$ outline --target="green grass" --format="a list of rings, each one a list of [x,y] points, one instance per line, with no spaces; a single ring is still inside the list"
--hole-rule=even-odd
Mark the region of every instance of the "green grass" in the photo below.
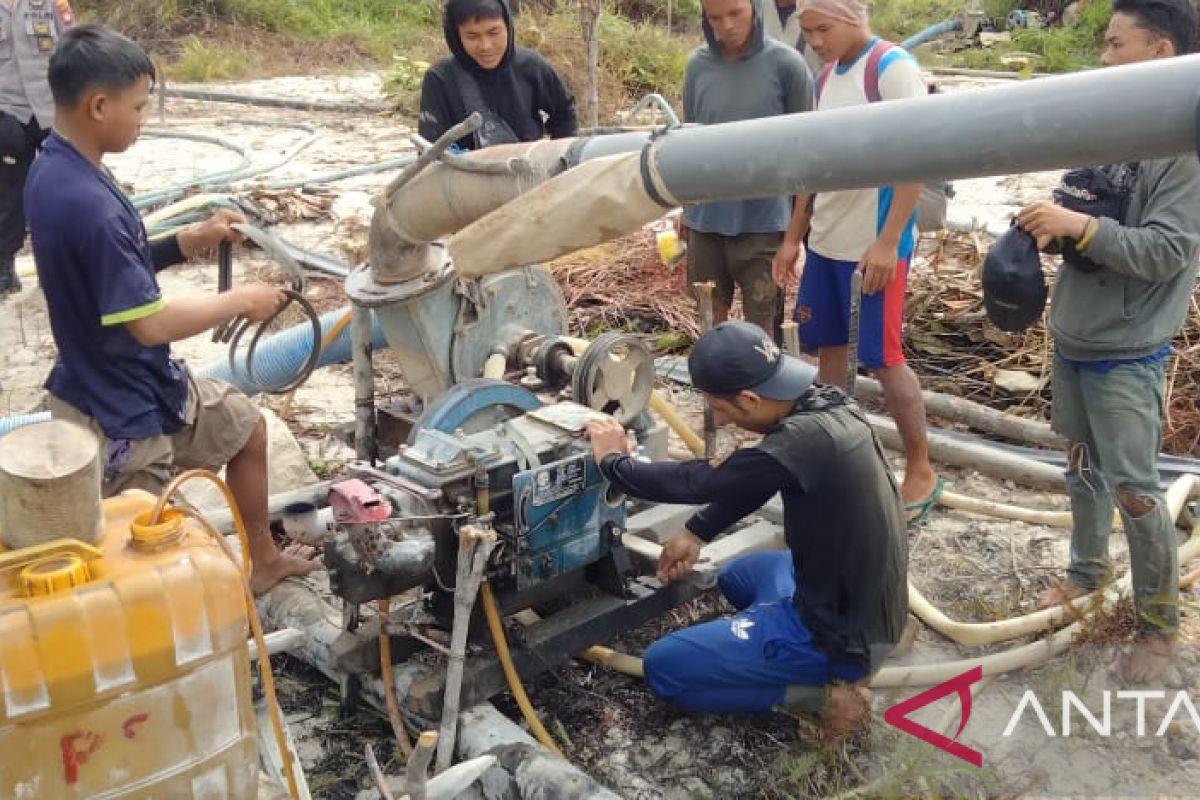
[[[222,0],[216,3],[217,15],[241,24],[246,24],[277,32],[310,38],[336,38],[349,35],[354,36],[374,37],[412,28],[435,28],[439,26],[440,4],[434,0],[291,0]]]
[[[187,82],[212,82],[245,78],[257,72],[254,54],[240,48],[235,48],[215,43],[210,44],[195,36],[187,36],[181,42],[178,57],[169,67],[168,71],[172,79]]]
[[[965,49],[940,58],[924,48],[918,51],[919,58],[928,66],[951,66],[995,70],[1051,72],[1070,72],[1097,66],[1105,32],[1111,12],[1111,0],[1097,0],[1088,4],[1075,25],[1026,30],[1021,29],[1012,31],[1012,41],[996,43],[993,47]],[[922,0],[895,0],[895,2],[922,2]],[[994,0],[999,3],[1008,0]]]
[[[138,39],[152,48],[173,56],[180,54],[179,37],[194,33],[211,39],[214,31],[220,39],[224,29],[240,42],[244,51],[254,50],[254,46],[243,41],[265,33],[302,41],[339,42],[365,52],[378,61],[389,59],[393,51],[427,47],[432,36],[440,40],[440,0],[162,0],[100,0],[84,12],[85,19],[102,21]]]
[[[103,20],[139,39],[166,61],[172,79],[188,81],[219,81],[351,65],[372,65],[389,70],[387,81],[395,105],[406,113],[412,111],[420,80],[413,65],[435,61],[446,51],[440,28],[441,0],[99,0],[85,10],[84,17]],[[607,0],[600,27],[601,120],[612,121],[618,111],[646,92],[660,92],[678,108],[684,69],[689,51],[700,44],[700,0],[673,0],[673,31],[665,27],[667,0]],[[1012,42],[937,57],[924,47],[918,54],[926,64],[1020,71],[1021,66],[1010,63],[1017,54],[1031,54],[1028,69],[1054,72],[1075,70],[1096,65],[1099,45],[1110,11],[1110,0],[1097,0],[1086,7],[1079,22],[1072,27],[1014,32]],[[559,71],[578,97],[585,91],[584,50],[575,3],[559,1],[552,12],[532,1],[518,20],[519,43],[538,49]],[[898,41],[953,15],[959,0],[882,0],[872,5],[872,24],[878,33]],[[982,0],[986,15],[1003,19],[1019,0]]]
[[[600,120],[611,121],[618,110],[647,92],[659,92],[679,110],[684,68],[688,55],[702,40],[698,27],[690,34],[676,34],[657,24],[632,20],[606,11],[600,21]],[[527,14],[521,18],[518,29],[519,43],[536,49],[551,62],[577,96],[582,97],[586,85],[585,50],[574,5],[563,3],[558,11],[548,14]]]

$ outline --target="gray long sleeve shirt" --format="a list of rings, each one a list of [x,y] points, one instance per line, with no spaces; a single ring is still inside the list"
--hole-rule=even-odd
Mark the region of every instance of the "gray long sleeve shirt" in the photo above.
[[[1059,270],[1052,298],[1050,325],[1057,347],[1064,357],[1078,361],[1142,358],[1158,351],[1176,335],[1185,320],[1200,264],[1200,162],[1193,156],[1141,162],[1125,224],[1104,217],[1085,254],[1103,267],[1089,274],[1064,264]]]
[[[803,57],[792,47],[765,36],[760,4],[756,0],[754,29],[750,46],[745,54],[735,60],[724,59],[713,31],[706,21],[702,24],[708,44],[692,52],[686,67],[683,92],[684,120],[690,123],[713,124],[759,118],[811,110],[813,106],[813,81]],[[702,232],[732,236],[747,233],[772,233],[786,230],[791,214],[790,197],[696,204],[685,208],[685,221],[689,228]]]

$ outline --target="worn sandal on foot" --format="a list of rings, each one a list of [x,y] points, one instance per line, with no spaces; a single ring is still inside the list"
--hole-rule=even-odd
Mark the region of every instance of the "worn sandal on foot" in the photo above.
[[[907,524],[909,528],[917,527],[924,523],[933,509],[938,503],[945,487],[945,480],[938,475],[933,489],[928,497],[924,500],[904,504],[907,520]]]

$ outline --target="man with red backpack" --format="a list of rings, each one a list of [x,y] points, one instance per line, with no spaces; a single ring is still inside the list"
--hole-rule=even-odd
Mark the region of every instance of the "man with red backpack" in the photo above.
[[[869,189],[831,192],[798,197],[791,221],[773,265],[776,282],[794,280],[794,266],[805,242],[807,250],[795,314],[802,343],[818,349],[821,382],[845,386],[849,359],[852,275],[862,273],[858,360],[881,381],[888,409],[894,417],[904,446],[906,461],[902,495],[911,525],[922,521],[938,500],[942,485],[929,462],[924,408],[919,381],[906,363],[900,341],[908,267],[917,241],[916,210],[923,186],[919,183]],[[904,49],[872,35],[868,25],[866,3],[861,0],[800,0],[797,11],[805,39],[826,64],[816,81],[817,111],[926,95],[928,91],[917,63]]]

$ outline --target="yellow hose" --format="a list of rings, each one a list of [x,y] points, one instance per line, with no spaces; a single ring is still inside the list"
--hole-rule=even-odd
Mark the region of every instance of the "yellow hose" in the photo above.
[[[389,597],[379,598],[377,605],[380,629],[379,634],[380,662],[387,714],[397,743],[406,759],[412,755],[413,748],[403,723],[396,694],[388,627]]]
[[[480,595],[488,626],[498,658],[511,692],[534,736],[544,747],[560,758],[567,760],[542,724],[531,704],[513,662],[501,621],[494,596],[489,584],[485,581],[480,587]]]
[[[353,315],[353,309],[349,309],[345,315],[336,322],[322,338],[319,346],[322,352],[326,350],[331,344],[345,329],[351,322]]]
[[[319,344],[319,351],[324,352],[352,321],[353,309],[350,309],[325,333]],[[290,417],[291,408],[298,386],[287,393],[282,406],[279,411],[279,416],[285,420]]]
[[[1073,525],[1071,511],[1049,511],[996,502],[957,493],[946,489],[941,495],[938,502],[941,506],[970,513],[996,518],[1037,524],[1060,528],[1069,528]],[[1113,528],[1123,527],[1119,513],[1114,512]]]
[[[300,792],[285,734],[266,642],[250,583],[251,563],[249,541],[241,513],[230,489],[220,477],[208,470],[196,469],[183,472],[170,482],[159,497],[149,520],[150,525],[157,524],[166,505],[182,484],[192,479],[203,478],[216,485],[222,494],[231,514],[243,553],[242,582],[251,630],[258,650],[261,676],[273,730],[280,754],[291,800],[300,800]],[[184,515],[201,523],[202,527],[213,537],[226,555],[236,564],[236,557],[223,537],[204,518],[188,509],[177,509]]]
[[[485,580],[480,586],[480,594],[488,627],[500,663],[511,692],[534,736],[547,749],[565,761],[566,758],[545,729],[532,706],[513,662],[494,596],[489,584]],[[481,484],[476,489],[477,513],[482,516],[490,514],[490,491],[486,485]]]
[[[872,678],[872,687],[924,686],[937,684],[976,664],[982,664],[989,675],[1021,669],[1040,664],[1070,647],[1081,628],[1082,621],[1131,588],[1131,573],[1127,573],[1107,590],[1073,601],[1075,622],[1044,639],[988,655],[974,661],[964,660],[914,666],[885,667]],[[1066,605],[995,623],[961,623],[951,620],[925,600],[910,582],[909,588],[912,611],[935,630],[960,644],[975,646],[996,643],[1045,630],[1065,620],[1069,614]],[[594,646],[583,655],[590,661],[608,665],[620,672],[639,677],[635,671],[641,668],[641,659]],[[1186,503],[1200,486],[1200,481],[1189,475],[1178,478],[1166,493],[1168,507],[1173,519],[1178,517]],[[1179,563],[1185,564],[1200,556],[1200,524],[1196,524],[1188,540],[1179,549]],[[1200,579],[1200,568],[1179,578],[1180,587],[1185,588]]]
[[[482,374],[483,377],[498,380],[504,377],[507,364],[507,357],[502,353],[493,353],[486,359]]]
[[[222,199],[223,195],[213,194],[197,194],[147,214],[143,219],[144,224],[148,226],[167,221],[183,213],[203,208],[209,205],[215,200]]]
[[[644,664],[641,658],[622,653],[603,646],[594,646],[583,652],[583,658],[589,662],[609,667],[615,671],[633,677],[644,679]]]
[[[649,400],[649,408],[661,417],[666,424],[677,434],[696,458],[704,458],[705,448],[703,438],[692,429],[673,406],[669,402],[660,390],[652,390]]]

